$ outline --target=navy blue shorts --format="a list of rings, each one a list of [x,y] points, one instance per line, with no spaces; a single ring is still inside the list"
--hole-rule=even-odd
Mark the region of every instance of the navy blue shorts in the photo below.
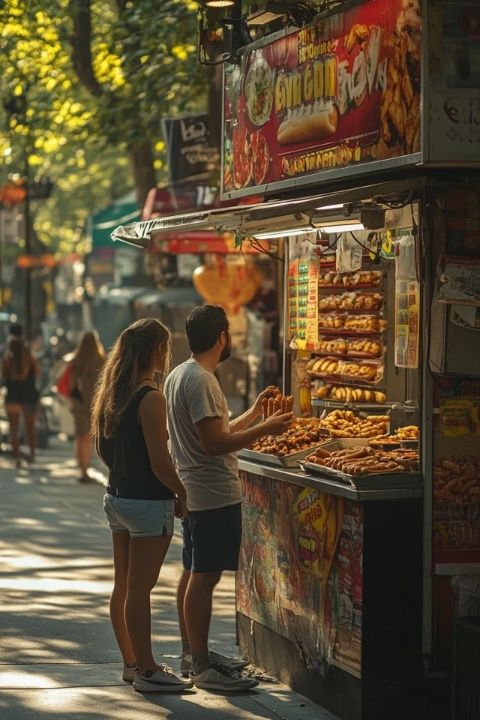
[[[242,523],[241,504],[236,504],[231,506],[210,510],[190,512],[188,516],[182,520],[183,552],[183,565],[185,570],[202,573],[219,572],[226,570],[237,570],[239,557],[242,531]]]

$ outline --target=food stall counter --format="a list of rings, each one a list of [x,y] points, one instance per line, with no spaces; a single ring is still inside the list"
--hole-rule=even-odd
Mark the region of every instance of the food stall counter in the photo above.
[[[378,476],[378,486],[365,489],[360,489],[329,477],[306,472],[301,469],[276,467],[240,458],[239,467],[241,471],[262,477],[265,477],[290,483],[307,488],[311,488],[359,502],[387,500],[397,500],[411,498],[421,498],[423,494],[421,475],[416,473],[411,473],[411,477],[406,484],[385,487],[385,480],[388,476]]]

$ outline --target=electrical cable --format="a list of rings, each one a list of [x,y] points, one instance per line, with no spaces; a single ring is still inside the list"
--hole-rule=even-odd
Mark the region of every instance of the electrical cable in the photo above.
[[[375,199],[379,204],[384,205],[390,209],[401,209],[412,203],[413,198],[414,194],[413,191],[409,191],[406,195],[404,200],[400,200],[394,201],[381,197],[376,197]]]
[[[255,250],[260,253],[268,256],[272,259],[285,263],[285,259],[279,255],[278,255],[267,250],[263,247],[259,241],[252,237],[248,238],[251,248]]]
[[[372,249],[360,242],[353,232],[349,230],[349,233],[357,244],[361,247],[368,252],[369,255],[373,253],[375,261],[380,260],[381,258],[381,253]]]

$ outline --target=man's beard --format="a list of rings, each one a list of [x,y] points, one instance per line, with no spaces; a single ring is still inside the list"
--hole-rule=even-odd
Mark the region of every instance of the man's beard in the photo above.
[[[226,344],[222,350],[219,360],[219,362],[222,362],[228,359],[231,355],[232,348],[230,335],[229,337],[228,335],[228,340]]]

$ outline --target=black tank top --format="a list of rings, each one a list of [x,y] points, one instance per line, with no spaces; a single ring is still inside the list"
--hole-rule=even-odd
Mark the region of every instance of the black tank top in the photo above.
[[[6,403],[17,404],[35,405],[39,399],[39,391],[36,389],[34,368],[32,364],[26,377],[22,379],[15,379],[7,377],[5,382],[7,390],[6,399]]]
[[[153,471],[150,462],[142,428],[138,416],[138,409],[141,402],[147,394],[156,389],[149,387],[142,387],[136,392],[121,419],[114,437],[110,438],[99,437],[99,452],[109,468],[109,479],[106,493],[122,498],[151,500],[158,499],[170,499],[174,497],[172,491],[162,484]]]

